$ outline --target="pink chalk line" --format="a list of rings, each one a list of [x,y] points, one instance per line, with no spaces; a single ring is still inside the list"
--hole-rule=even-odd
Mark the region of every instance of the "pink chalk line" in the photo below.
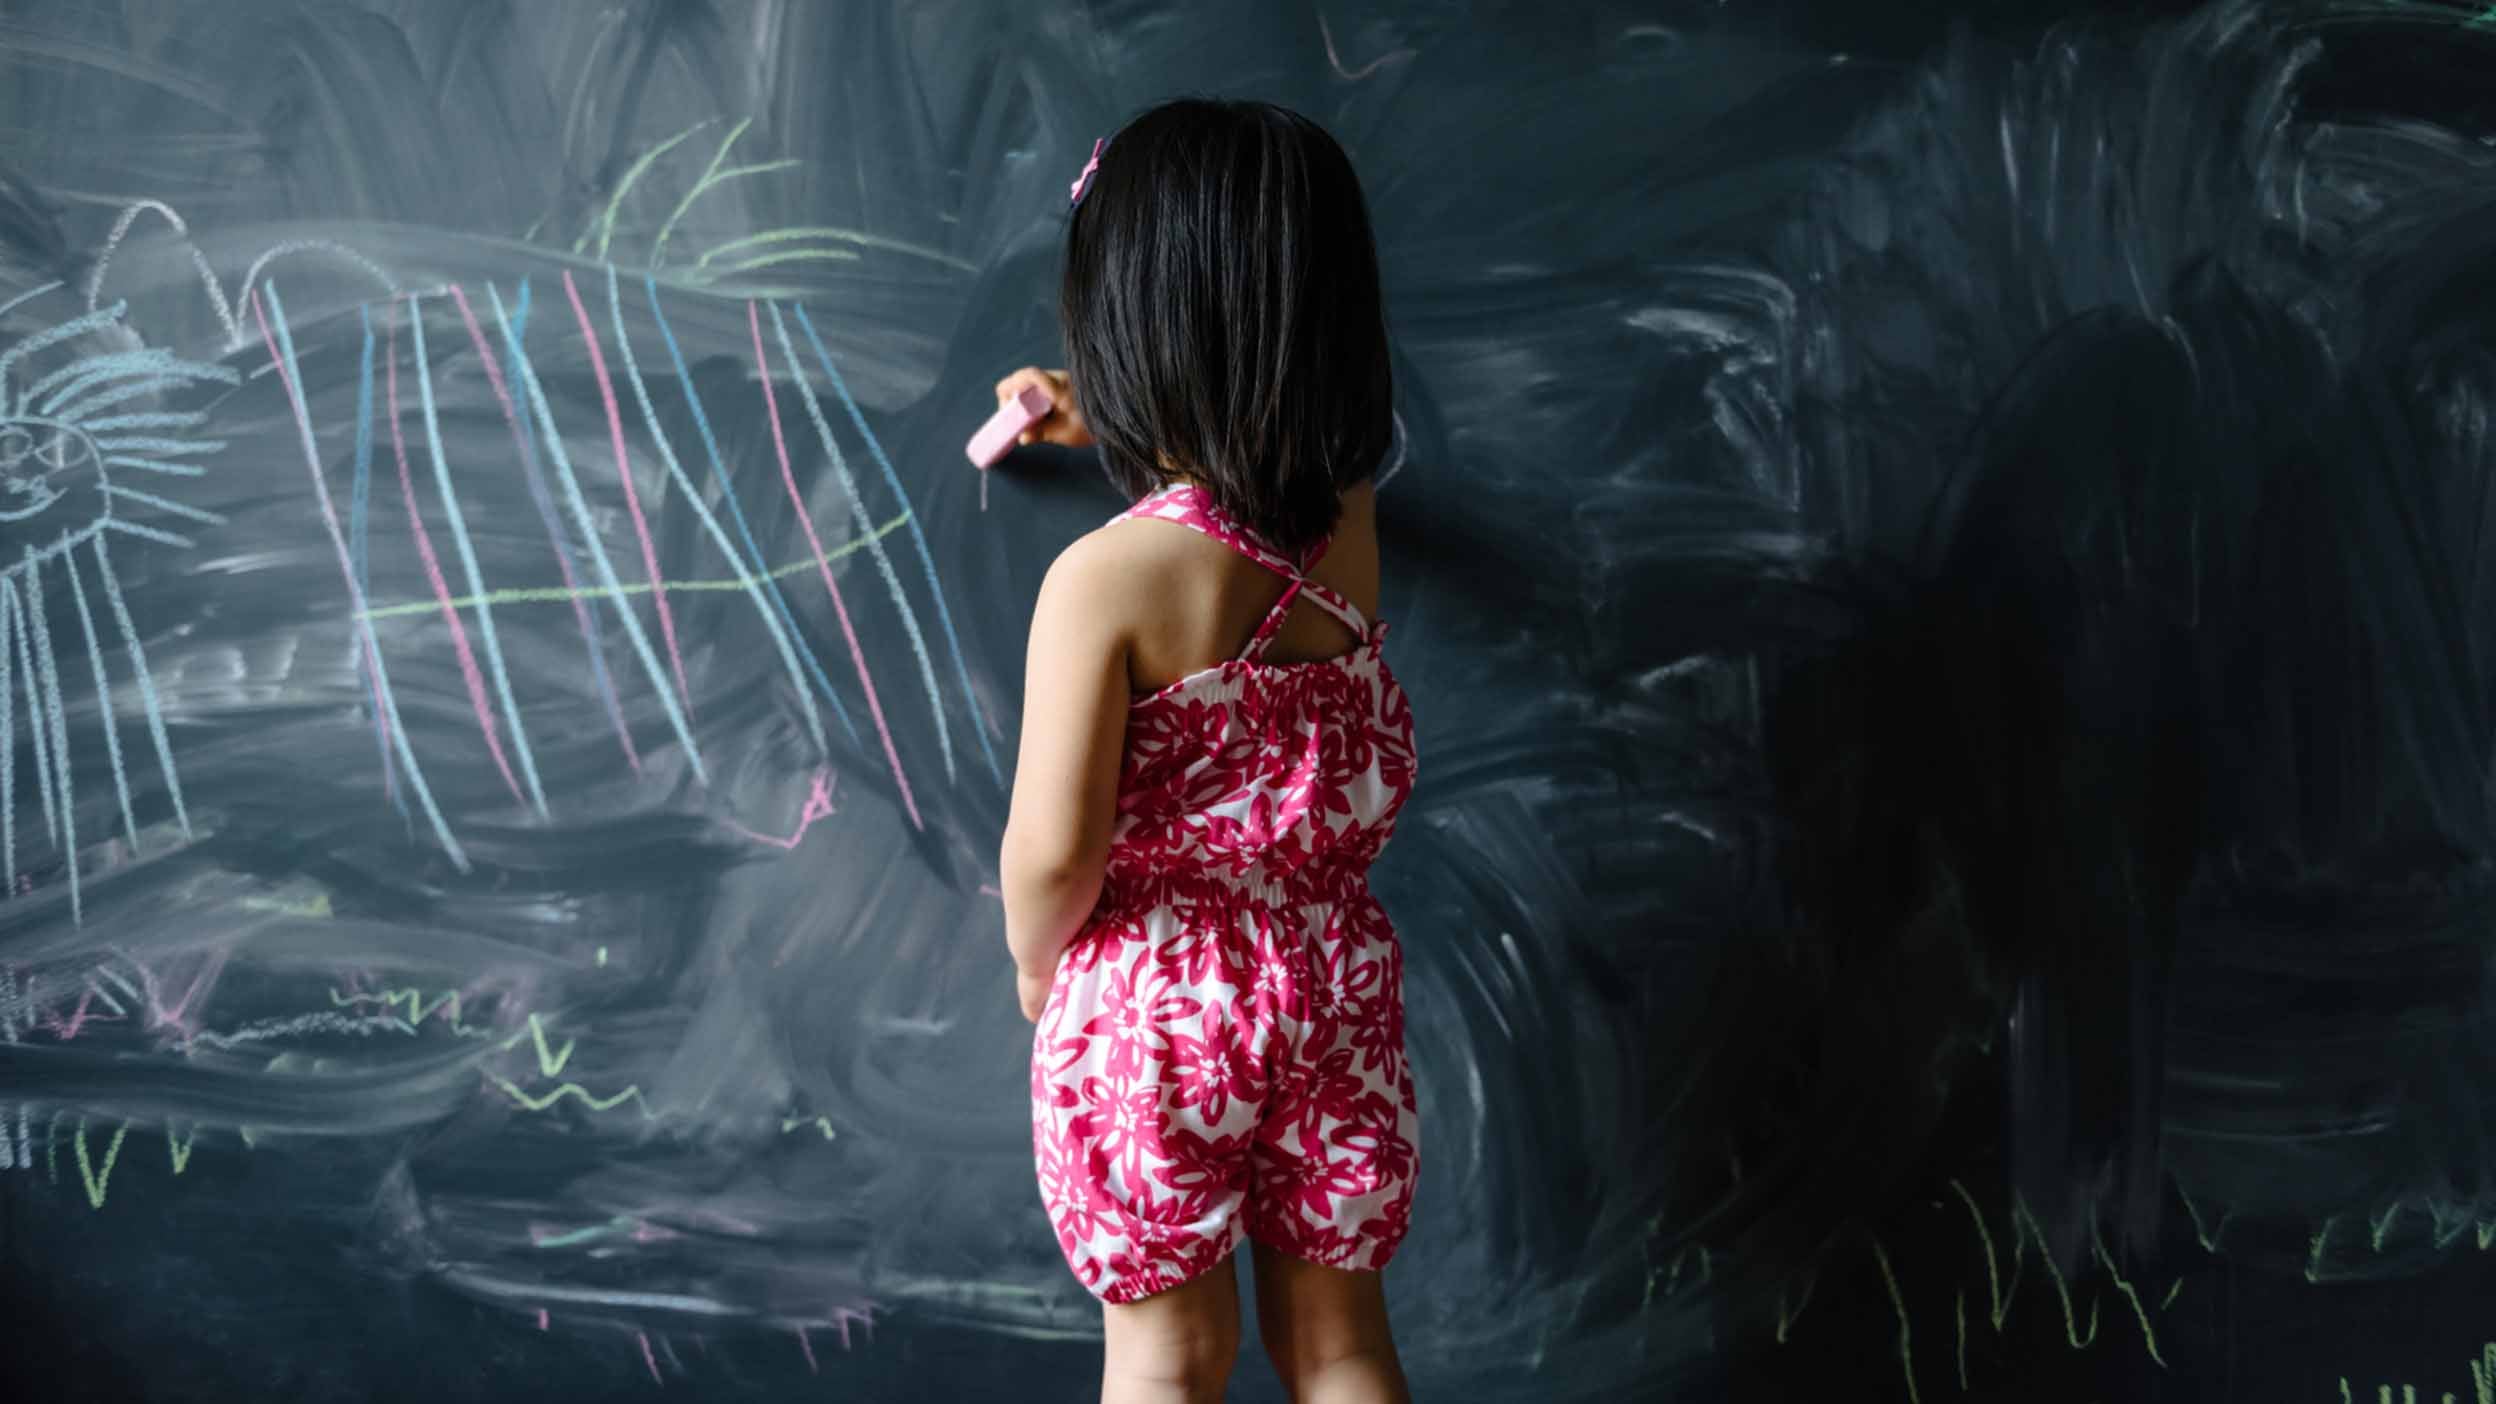
[[[526,433],[519,420],[518,409],[501,370],[500,363],[486,341],[480,325],[460,285],[454,283],[447,286],[475,346],[520,452],[527,453]],[[567,594],[571,594],[577,624],[585,645],[590,639],[588,604],[581,595],[567,554],[550,526],[550,540]],[[623,723],[619,706],[609,713],[631,770],[638,775],[642,767],[629,731]]]
[[[67,1042],[78,1036],[84,1025],[91,1017],[97,1022],[120,1022],[119,1016],[90,1015],[88,1011],[94,992],[91,986],[83,990],[70,1015],[66,1018],[49,1015],[37,1015],[40,1025],[53,1031],[60,1042]]]
[[[793,850],[800,843],[810,827],[819,820],[830,817],[836,812],[831,800],[831,787],[837,782],[828,770],[818,770],[814,775],[809,794],[800,812],[795,830],[786,837],[764,834],[732,821],[724,821],[729,828],[754,841],[786,850]]]
[[[632,473],[617,400],[603,358],[601,344],[590,321],[570,269],[563,270],[562,280],[579,322],[610,427],[612,449],[628,509],[641,548],[653,598],[688,723],[693,719],[694,697],[686,676],[654,542],[643,513]]]
[[[410,529],[424,569],[450,631],[459,667],[482,733],[494,761],[516,801],[523,798],[521,788],[501,746],[497,723],[487,697],[485,682],[428,531],[422,519],[403,435],[397,391],[396,314],[386,322],[386,401],[391,440]]]
[[[172,1027],[187,1041],[195,1032],[185,1015],[191,1003],[220,971],[227,958],[225,952],[220,951],[204,959],[186,991],[169,1010],[159,998],[160,986],[154,971],[144,963],[131,957],[131,963],[138,971],[146,1001],[148,1017],[144,1028]]]
[[[757,371],[760,378],[775,447],[784,483],[833,603],[835,611],[906,810],[915,828],[924,828],[881,705],[845,603],[828,565],[828,558],[795,479],[777,410],[768,361],[760,338],[758,305],[749,299],[748,310]]]

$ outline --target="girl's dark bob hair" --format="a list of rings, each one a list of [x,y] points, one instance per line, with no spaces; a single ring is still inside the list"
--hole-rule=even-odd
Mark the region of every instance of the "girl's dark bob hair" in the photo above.
[[[1235,520],[1284,551],[1303,555],[1335,526],[1341,493],[1372,475],[1392,441],[1392,379],[1376,250],[1362,191],[1348,155],[1322,127],[1295,112],[1264,102],[1182,98],[1153,107],[1117,131],[1100,150],[1097,169],[1070,215],[1060,305],[1073,391],[1112,482],[1134,499],[1179,476],[1194,480]]]

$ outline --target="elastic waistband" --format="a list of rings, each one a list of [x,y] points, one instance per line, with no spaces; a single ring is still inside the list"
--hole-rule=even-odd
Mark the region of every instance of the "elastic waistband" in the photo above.
[[[1285,908],[1369,900],[1371,895],[1365,867],[1332,865],[1296,871],[1281,877],[1260,873],[1237,875],[1198,868],[1182,872],[1157,874],[1111,873],[1104,878],[1101,903],[1132,910],[1153,907],[1218,907],[1250,905]]]

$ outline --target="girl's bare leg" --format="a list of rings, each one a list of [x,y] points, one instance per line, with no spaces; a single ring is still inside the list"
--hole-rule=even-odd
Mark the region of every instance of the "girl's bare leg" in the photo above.
[[[1217,1267],[1181,1285],[1126,1304],[1104,1304],[1105,1352],[1102,1404],[1217,1404],[1223,1397],[1240,1341],[1240,1303],[1234,1262],[1226,1257]]]
[[[1327,1268],[1256,1243],[1254,1253],[1259,1329],[1262,1342],[1296,1404],[1409,1404],[1409,1393],[1390,1333],[1380,1273]]]

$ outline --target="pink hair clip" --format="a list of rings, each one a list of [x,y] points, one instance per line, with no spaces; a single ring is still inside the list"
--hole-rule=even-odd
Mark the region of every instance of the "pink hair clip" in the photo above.
[[[1088,185],[1098,166],[1100,153],[1106,138],[1096,138],[1090,158],[1070,187],[1070,207],[1078,203],[1086,192]]]

